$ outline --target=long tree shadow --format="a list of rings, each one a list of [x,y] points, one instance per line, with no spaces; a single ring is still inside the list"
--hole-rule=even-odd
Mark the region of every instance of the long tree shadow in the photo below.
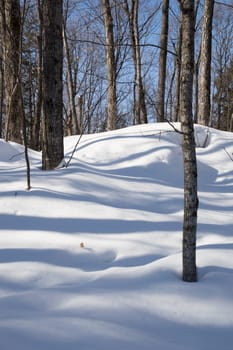
[[[135,233],[139,232],[176,231],[180,229],[180,222],[170,221],[155,222],[151,221],[118,219],[94,219],[86,218],[88,219],[78,218],[48,218],[28,216],[21,216],[6,214],[0,214],[0,230],[31,231],[46,231],[75,234],[80,233],[109,234],[113,233],[114,234]]]

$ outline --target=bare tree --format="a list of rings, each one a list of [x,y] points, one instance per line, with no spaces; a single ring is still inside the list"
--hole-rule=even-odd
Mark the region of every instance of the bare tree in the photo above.
[[[160,39],[160,47],[159,70],[158,87],[157,96],[157,122],[161,122],[165,121],[165,95],[166,73],[167,52],[168,34],[168,21],[169,15],[168,17],[169,9],[169,0],[163,0],[162,11],[162,21]]]
[[[42,96],[43,90],[42,86],[43,82],[42,72],[43,68],[42,66],[42,62],[43,36],[43,1],[45,0],[37,0],[37,12],[39,21],[37,37],[37,92],[37,96],[35,112],[34,118],[32,123],[31,140],[31,144],[30,142],[31,147],[35,149],[36,150],[40,150],[41,146],[40,136],[41,132],[41,127],[42,105]]]
[[[124,0],[124,8],[126,12],[128,18],[129,26],[130,37],[132,49],[135,73],[134,94],[135,98],[134,99],[134,119],[137,124],[143,123],[147,123],[147,112],[145,100],[145,93],[142,79],[141,64],[140,40],[138,19],[139,5],[139,0],[131,0],[131,6],[129,6],[128,0]]]
[[[182,37],[182,23],[180,23],[180,25],[178,35],[178,42],[176,50],[176,60],[175,65],[176,79],[175,98],[174,117],[174,121],[178,122],[179,118],[180,99],[180,86],[181,62],[181,55]]]
[[[69,4],[69,0],[68,0],[66,4],[66,9],[63,18],[63,35],[64,49],[66,58],[67,74],[68,94],[70,109],[72,125],[71,128],[71,134],[79,134],[80,132],[80,127],[78,124],[78,118],[76,110],[75,101],[75,86],[72,71],[72,62],[69,45],[67,35],[67,20]]]
[[[22,143],[22,126],[23,120],[20,93],[20,82],[19,78],[20,74],[20,64],[21,58],[20,47],[21,25],[20,3],[19,0],[0,0],[1,29],[3,40],[3,51],[4,71],[5,93],[6,114],[5,127],[5,136],[6,140],[10,140],[18,143]]]
[[[214,0],[205,0],[204,5],[202,25],[201,55],[200,56],[200,79],[199,104],[198,123],[205,125],[209,125],[210,115],[210,102],[211,80],[211,62],[212,40],[212,24],[214,4]]]
[[[102,0],[102,5],[104,20],[105,31],[106,49],[107,76],[108,78],[108,91],[107,114],[107,129],[112,130],[116,129],[117,111],[117,105],[116,82],[116,64],[114,50],[114,43],[113,24],[113,20],[111,11],[110,0]]]
[[[228,107],[232,108],[232,98],[228,99],[229,87],[232,92],[232,83],[229,66],[231,66],[233,43],[233,25],[232,21],[233,11],[225,11],[224,5],[216,5],[215,10],[213,28],[213,32],[214,48],[212,56],[213,78],[212,104],[211,123],[212,126],[223,130],[229,130],[229,118],[231,118],[231,112]]]
[[[193,282],[197,280],[196,261],[196,239],[197,217],[198,202],[197,191],[197,170],[193,121],[192,109],[193,89],[194,55],[194,0],[180,0],[180,5],[182,17],[182,39],[181,71],[180,114],[181,128],[183,136],[183,149],[184,171],[184,208],[183,231],[183,280],[189,282]]]
[[[43,58],[43,109],[44,113],[43,126],[42,162],[42,168],[45,170],[50,170],[56,168],[61,162],[64,156],[63,135],[63,86],[62,82],[63,60],[63,44],[62,31],[63,9],[63,0],[58,0],[56,1],[45,1],[43,8],[44,43]]]

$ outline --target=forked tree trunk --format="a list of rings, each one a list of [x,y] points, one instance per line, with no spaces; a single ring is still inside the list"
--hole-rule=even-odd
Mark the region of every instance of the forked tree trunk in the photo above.
[[[63,4],[63,0],[57,0],[56,2],[48,1],[44,1],[43,12],[44,36],[43,65],[43,109],[44,113],[43,126],[42,162],[42,168],[45,170],[51,170],[55,168],[60,164],[64,157],[63,136],[63,86],[62,82],[63,60],[63,40],[62,36]]]
[[[193,121],[192,109],[193,87],[194,55],[194,0],[181,0],[180,4],[182,16],[182,42],[181,81],[180,104],[180,118],[183,137],[183,149],[184,171],[184,207],[183,230],[183,280],[189,282],[193,282],[197,280],[196,261],[196,239],[197,217],[198,202],[197,191],[197,170]]]
[[[210,117],[210,102],[211,80],[211,61],[212,39],[212,24],[214,4],[214,0],[204,0],[204,7],[202,25],[201,55],[200,58],[200,85],[199,102],[199,106],[198,123],[204,125],[209,125]]]
[[[107,129],[112,130],[116,129],[117,111],[117,105],[116,82],[116,66],[114,50],[113,21],[110,4],[109,0],[102,0],[102,5],[104,21],[105,30],[106,50],[107,75],[108,85],[108,89],[107,93],[108,97],[107,108]]]
[[[148,123],[147,115],[147,111],[145,99],[145,92],[143,84],[142,75],[141,63],[140,40],[138,21],[139,1],[137,0],[131,0],[131,7],[129,9],[128,0],[124,0],[124,9],[128,18],[130,35],[130,39],[132,48],[132,53],[134,64],[135,75],[134,98],[134,119],[136,124],[144,123]]]

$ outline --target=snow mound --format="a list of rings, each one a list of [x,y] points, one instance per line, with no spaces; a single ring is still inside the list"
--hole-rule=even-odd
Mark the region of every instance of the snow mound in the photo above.
[[[62,350],[66,349],[99,350],[197,350],[231,350],[233,341],[233,258],[233,174],[232,161],[233,143],[232,134],[195,124],[196,149],[198,166],[199,209],[198,213],[197,252],[198,282],[191,284],[182,282],[183,167],[182,154],[182,135],[174,130],[180,128],[179,124],[160,123],[134,126],[110,132],[82,136],[68,168],[63,168],[48,172],[40,170],[41,154],[30,150],[32,191],[25,191],[26,171],[23,146],[0,140],[0,307],[1,311],[0,328],[1,348],[5,350]],[[65,161],[69,160],[79,136],[65,137]]]

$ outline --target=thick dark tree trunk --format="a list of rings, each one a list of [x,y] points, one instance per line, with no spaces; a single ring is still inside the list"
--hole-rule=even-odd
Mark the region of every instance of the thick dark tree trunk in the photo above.
[[[21,60],[20,45],[21,26],[20,5],[19,0],[4,0],[0,1],[1,13],[1,28],[3,39],[4,76],[5,88],[5,102],[6,106],[5,123],[5,136],[6,140],[10,140],[18,143],[22,143],[22,123],[23,123],[21,102],[20,93],[20,64]]]
[[[43,60],[43,109],[44,113],[43,126],[42,162],[42,168],[45,170],[50,170],[56,168],[60,164],[64,157],[63,136],[63,87],[62,82],[63,60],[63,47],[62,26],[63,0],[57,0],[55,1],[45,1],[43,8],[44,41]]]
[[[180,118],[183,137],[183,149],[184,171],[184,208],[183,231],[183,280],[189,282],[193,282],[197,280],[196,261],[196,238],[197,216],[198,203],[197,190],[197,170],[193,121],[192,109],[193,89],[194,55],[194,0],[181,0],[180,3],[182,15],[182,42],[181,81],[180,104]]]
[[[0,62],[0,138],[4,137],[3,136],[3,123],[4,105],[4,74],[3,63],[1,59]]]

